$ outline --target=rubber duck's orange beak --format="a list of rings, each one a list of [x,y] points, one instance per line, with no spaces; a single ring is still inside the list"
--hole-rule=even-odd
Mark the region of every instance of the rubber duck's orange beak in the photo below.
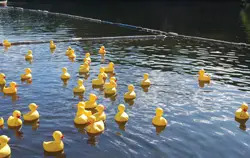
[[[22,116],[18,115],[17,114],[17,118],[20,118]]]
[[[18,86],[19,85],[15,85],[16,89]]]
[[[104,105],[104,110],[106,110],[106,107]]]
[[[96,95],[96,100],[98,100],[98,97]]]
[[[6,76],[2,77],[5,79],[6,79]]]
[[[64,139],[64,135],[63,136],[62,134],[61,139]]]
[[[243,109],[244,112],[247,112],[247,109]]]

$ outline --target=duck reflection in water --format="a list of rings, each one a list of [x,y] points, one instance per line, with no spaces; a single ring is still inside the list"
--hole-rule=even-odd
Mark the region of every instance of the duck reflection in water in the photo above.
[[[8,126],[8,130],[9,129],[15,132],[15,134],[18,139],[22,139],[23,137],[23,132],[21,130],[22,126],[14,127]]]
[[[54,53],[56,49],[50,49],[51,54],[53,54]]]
[[[90,75],[89,73],[79,72],[80,77],[83,77],[86,81]]]
[[[158,126],[154,125],[154,126],[156,130],[156,134],[158,135],[165,130],[166,126]]]
[[[126,127],[127,126],[125,126],[127,122],[121,122],[115,121],[118,125],[120,130],[125,131]]]
[[[66,153],[65,155],[64,149],[63,151],[55,152],[50,152],[44,151],[44,155],[47,157],[48,156],[52,156],[56,158],[66,158]]]
[[[98,136],[93,135],[89,135],[89,137],[87,141],[87,144],[89,144],[93,146],[96,146],[98,142],[96,137]]]
[[[240,128],[242,130],[246,131],[246,123],[248,119],[240,119],[236,117],[235,116],[235,121],[239,123],[240,123],[239,129]]]
[[[105,62],[105,55],[102,54],[101,57],[101,63],[104,64]]]
[[[92,88],[95,89],[100,89],[98,90],[103,91],[104,90],[103,85],[92,85]]]
[[[24,59],[30,64],[34,63],[33,62],[33,59],[29,59],[31,58],[27,59]]]
[[[66,87],[68,83],[68,80],[70,79],[62,79],[61,77],[61,79],[63,82],[63,87]]]
[[[8,96],[11,97],[13,102],[16,102],[19,98],[19,96],[15,93],[11,94],[4,94],[4,97]]]
[[[148,92],[150,86],[140,86],[142,87],[144,92]]]
[[[199,82],[199,86],[202,88],[206,87],[205,86],[205,84],[209,85],[210,83],[210,81],[197,81]]]
[[[31,121],[24,121],[23,124],[28,126],[32,126],[32,130],[35,131],[39,128],[40,122],[38,118],[37,120]]]
[[[27,82],[25,83],[30,84],[32,83],[32,79],[21,79],[21,82],[23,83]]]
[[[130,106],[134,105],[134,99],[124,99],[124,101],[130,105]]]
[[[73,92],[74,96],[74,97],[78,97],[79,99],[79,100],[83,101],[83,93],[81,93]]]
[[[76,128],[77,128],[79,133],[84,134],[86,134],[85,128],[86,128],[88,124],[82,125],[74,123],[75,127]]]
[[[104,94],[105,99],[106,98],[110,98],[111,101],[115,101],[117,96],[116,94],[114,95],[113,93],[112,95],[108,94]]]

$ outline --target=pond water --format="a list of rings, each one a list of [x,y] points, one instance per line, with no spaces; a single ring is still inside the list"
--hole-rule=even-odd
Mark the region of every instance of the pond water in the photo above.
[[[44,153],[42,145],[43,141],[51,140],[53,131],[61,130],[65,137],[64,141],[65,147],[64,154],[53,157],[67,157],[71,158],[84,157],[198,157],[225,157],[229,158],[246,157],[250,154],[249,142],[250,138],[249,121],[244,129],[240,128],[239,123],[234,120],[234,111],[244,102],[250,103],[250,72],[250,61],[249,48],[235,47],[231,45],[223,45],[215,42],[211,43],[189,41],[177,38],[168,38],[164,40],[130,41],[80,42],[57,43],[56,52],[50,53],[49,44],[26,45],[12,46],[7,50],[2,47],[0,53],[0,72],[5,73],[7,82],[14,81],[18,83],[18,97],[13,98],[0,94],[0,116],[6,120],[16,108],[25,114],[28,110],[28,104],[34,102],[38,104],[41,117],[39,126],[23,124],[21,133],[10,129],[6,126],[0,130],[0,135],[5,134],[11,138],[10,145],[12,152],[12,157],[22,157],[26,158],[43,157]],[[50,16],[38,13],[8,9],[0,9],[0,39],[9,39],[9,41],[51,39],[62,39],[74,37],[89,37],[127,35],[145,34],[145,33],[113,26],[93,23],[56,16]],[[89,137],[83,129],[75,126],[73,122],[76,111],[76,104],[81,100],[78,96],[74,96],[72,90],[79,78],[83,78],[77,71],[86,52],[90,51],[92,60],[90,75],[84,82],[86,89],[83,100],[87,99],[90,93],[95,93],[98,97],[98,103],[105,105],[107,117],[105,132],[97,137]],[[107,65],[109,61],[114,62],[118,86],[118,95],[114,98],[105,98],[102,90],[92,88],[91,82],[98,74],[100,67]],[[156,107],[164,108],[164,116],[168,121],[168,126],[162,131],[158,131],[151,123]],[[125,127],[119,127],[114,118],[117,111],[117,106],[121,103],[125,104],[130,119]],[[197,73],[203,67],[212,77],[212,82],[202,88],[197,81]],[[127,84],[134,84],[137,97],[133,103],[126,103],[123,98],[123,94],[127,91]],[[20,76],[28,66],[32,69],[33,80],[31,85],[20,81]],[[147,93],[139,86],[144,72],[149,74],[152,84]],[[65,87],[60,78],[62,67],[67,67],[72,77]],[[70,62],[64,53],[69,45],[75,50],[77,57],[75,62]],[[97,51],[102,44],[109,51],[103,62]],[[30,64],[23,59],[29,48],[33,51],[34,61]]]

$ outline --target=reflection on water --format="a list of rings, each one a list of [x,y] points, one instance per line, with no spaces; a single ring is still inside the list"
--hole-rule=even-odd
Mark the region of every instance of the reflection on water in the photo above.
[[[12,46],[5,52],[0,50],[0,72],[6,75],[7,85],[12,81],[17,82],[19,86],[15,101],[0,92],[0,116],[7,120],[14,110],[19,110],[23,113],[27,112],[27,106],[32,102],[39,104],[40,122],[30,125],[24,124],[22,128],[22,134],[7,128],[0,129],[0,135],[4,134],[11,137],[12,157],[41,157],[44,153],[42,146],[42,142],[50,137],[53,131],[58,130],[65,134],[65,153],[57,157],[73,157],[96,157],[100,155],[104,158],[117,155],[121,157],[248,157],[250,149],[247,144],[250,140],[249,133],[249,122],[240,125],[234,118],[235,111],[242,102],[250,103],[250,59],[249,48],[221,44],[214,42],[191,41],[177,38],[168,38],[164,40],[134,41],[75,42],[57,43],[57,47],[53,55],[49,49],[49,44],[26,45]],[[95,36],[121,34],[113,32],[113,26],[103,26],[104,32],[101,25],[75,20],[56,17],[23,11],[0,10],[0,14],[5,15],[0,17],[0,36],[15,40],[49,38],[59,39],[71,37]],[[81,100],[86,100],[91,92],[98,96],[97,103],[105,105],[107,118],[105,132],[93,138],[87,135],[84,127],[74,126],[74,120],[76,109],[76,104]],[[105,97],[104,92],[99,89],[93,89],[91,81],[98,75],[100,68],[107,65],[110,61],[114,62],[118,86],[115,99]],[[71,92],[78,79],[83,77],[78,71],[86,52],[90,51],[92,60],[89,74],[84,83],[86,90],[84,94],[79,96]],[[160,107],[165,111],[164,116],[168,121],[168,126],[164,129],[158,129],[152,125],[152,119],[155,114],[155,107]],[[126,125],[119,125],[113,120],[119,104],[125,104],[130,119]],[[212,79],[210,84],[206,84],[201,88],[197,79],[197,73],[203,67]],[[32,69],[32,84],[20,84],[20,73],[28,66]],[[127,84],[134,84],[137,98],[129,102],[124,101],[124,94],[127,90]],[[149,73],[152,84],[146,92],[140,85],[143,73]],[[69,45],[75,50],[77,56],[75,62],[70,62],[64,54]],[[60,77],[62,67],[67,67],[71,78],[64,87]],[[29,48],[33,51],[34,61],[30,65],[23,58]],[[105,57],[104,64],[97,50],[104,44],[108,52]],[[124,34],[131,33],[129,29]],[[38,18],[33,21],[34,17]]]

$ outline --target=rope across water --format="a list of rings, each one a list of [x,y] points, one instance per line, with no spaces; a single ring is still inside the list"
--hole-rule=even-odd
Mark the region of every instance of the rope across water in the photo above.
[[[249,47],[250,49],[250,44],[244,43],[231,42],[222,40],[218,40],[214,39],[199,37],[182,35],[172,32],[166,32],[159,30],[152,29],[126,24],[118,23],[102,20],[85,17],[67,14],[61,13],[50,12],[42,10],[26,9],[25,8],[26,11],[35,12],[39,12],[44,14],[48,14],[57,16],[61,16],[82,20],[84,20],[97,23],[101,23],[105,24],[116,25],[120,27],[123,27],[140,31],[152,33],[153,35],[130,36],[107,37],[103,37],[83,38],[76,38],[61,40],[53,40],[56,42],[61,42],[80,41],[84,41],[93,40],[97,41],[110,40],[148,40],[157,39],[174,38],[178,38],[191,40],[198,41],[210,42],[229,45],[237,47]],[[29,44],[47,43],[49,41],[23,41],[21,42],[15,42],[11,45]],[[18,7],[7,7],[7,9],[14,9],[23,11],[25,9]],[[0,44],[1,47],[3,45],[1,44]]]

